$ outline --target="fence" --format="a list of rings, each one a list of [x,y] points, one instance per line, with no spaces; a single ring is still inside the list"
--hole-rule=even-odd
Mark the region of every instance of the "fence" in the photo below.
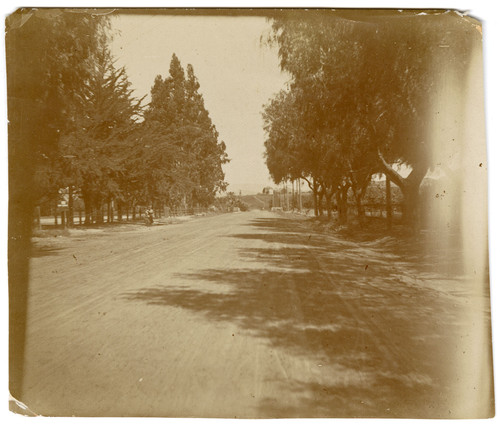
[[[369,217],[386,217],[387,213],[386,204],[376,203],[362,203],[365,211],[365,215]],[[402,208],[400,204],[392,204],[392,213],[393,217],[399,217],[402,213]],[[314,209],[312,205],[308,204],[302,207],[302,212],[306,215],[314,215]],[[352,203],[348,203],[348,215],[357,215],[357,209],[356,205]],[[272,210],[277,211],[294,211],[298,212],[299,210],[297,207],[288,209],[280,207],[272,207]],[[335,213],[338,211],[334,205],[332,212]],[[323,204],[323,213],[326,214],[327,212],[325,207]]]
[[[34,227],[40,229],[44,226],[52,226],[65,228],[69,226],[75,226],[87,224],[122,223],[139,221],[143,220],[146,209],[146,207],[140,206],[133,208],[125,208],[120,211],[110,210],[106,206],[98,210],[93,210],[86,222],[85,210],[80,209],[73,211],[72,221],[68,215],[68,208],[53,210],[52,216],[40,216],[40,208],[36,207],[34,215]],[[199,207],[183,208],[170,208],[165,206],[153,209],[155,219],[196,215],[201,215],[208,212],[208,208]]]
[[[385,204],[381,204],[377,203],[378,204],[364,204],[365,214],[366,216],[375,217],[387,217],[387,208]],[[392,204],[392,216],[397,217],[402,214],[402,210],[401,205],[397,204]]]

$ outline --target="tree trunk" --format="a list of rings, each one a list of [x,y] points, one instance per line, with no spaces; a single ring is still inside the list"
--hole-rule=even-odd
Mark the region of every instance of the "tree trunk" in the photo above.
[[[389,230],[392,228],[392,209],[391,188],[391,182],[387,175],[386,176],[386,189],[385,193],[386,207],[386,212],[387,226]]]
[[[118,222],[122,222],[123,218],[122,203],[121,201],[117,201],[117,220]]]
[[[403,185],[401,188],[403,195],[403,223],[404,223],[412,227],[415,232],[418,229],[420,216],[419,211],[419,192],[421,183],[427,172],[427,168],[421,167],[415,167],[405,180]]]
[[[58,222],[58,216],[57,212],[58,208],[57,204],[58,206],[57,200],[55,201],[54,212],[54,223],[57,228]]]
[[[361,227],[363,227],[365,222],[365,209],[362,200],[365,194],[360,191],[356,190],[358,191],[354,191],[355,200],[356,204],[358,221]]]
[[[412,182],[412,184],[408,184],[404,186],[403,193],[403,208],[402,212],[403,214],[402,218],[402,222],[410,226],[415,230],[419,228],[419,196],[420,182]]]
[[[112,223],[113,221],[113,213],[112,202],[111,198],[108,198],[107,207],[107,221],[108,223]]]
[[[352,191],[355,199],[358,221],[361,227],[363,227],[365,222],[365,208],[363,202],[364,197],[368,186],[371,180],[372,172],[364,170],[366,171],[359,171],[357,172],[351,171],[350,175],[350,179]]]
[[[337,206],[339,218],[339,223],[343,225],[347,223],[348,219],[347,215],[348,211],[347,198],[347,194],[349,187],[347,186],[343,186],[337,190],[336,194]]]
[[[302,199],[301,184],[301,180],[299,177],[298,182],[298,189],[299,207],[299,212],[302,212]]]
[[[92,223],[92,206],[89,198],[84,197],[85,213],[85,219],[84,224],[87,225],[93,224]]]
[[[74,209],[73,192],[73,188],[71,184],[70,184],[68,188],[68,197],[69,195],[68,202],[68,214],[67,218],[68,224],[69,227],[73,227],[74,223]]]
[[[325,194],[326,206],[328,219],[331,220],[332,218],[332,204],[331,199],[332,201],[333,192],[330,191]]]
[[[324,190],[320,190],[322,191],[318,191],[318,208],[319,216],[323,216],[324,214],[323,202],[324,196]]]
[[[289,207],[289,200],[288,189],[288,185],[286,181],[285,184],[285,205],[287,212],[290,208]]]
[[[313,179],[312,189],[313,191],[313,195],[314,213],[317,218],[319,215],[318,195],[318,185],[315,179]]]
[[[371,175],[370,178],[366,178],[361,185],[353,185],[353,191],[355,199],[357,211],[358,220],[361,227],[363,227],[365,222],[365,207],[363,201],[367,188],[371,180]]]
[[[419,223],[419,191],[421,183],[428,171],[428,167],[426,164],[420,163],[413,166],[410,174],[405,178],[401,177],[385,160],[379,151],[379,157],[382,168],[387,177],[401,189],[403,195],[402,218],[403,223],[409,226],[415,231],[418,229]]]
[[[101,201],[97,201],[99,202],[96,202],[96,214],[95,216],[96,220],[95,220],[97,224],[103,224],[104,220],[104,216],[103,211],[104,206],[102,202]]]
[[[36,224],[36,229],[41,230],[42,228],[41,221],[41,217],[40,206],[36,206],[34,215]]]
[[[85,214],[84,225],[88,226],[92,224],[93,218],[93,201],[89,192],[85,190],[82,190],[82,196],[84,203],[84,208]]]
[[[347,224],[348,220],[348,211],[349,213],[348,204],[348,197],[349,185],[348,187],[347,185],[342,188],[342,200],[344,215],[344,224]]]

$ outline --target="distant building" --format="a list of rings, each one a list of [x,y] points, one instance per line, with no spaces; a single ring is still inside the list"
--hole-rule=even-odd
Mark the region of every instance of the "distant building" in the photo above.
[[[274,191],[275,190],[271,187],[264,187],[262,191],[263,194],[273,195]]]

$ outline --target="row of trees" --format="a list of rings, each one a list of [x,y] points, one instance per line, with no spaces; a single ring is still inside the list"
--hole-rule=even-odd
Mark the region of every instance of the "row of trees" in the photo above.
[[[22,399],[23,374],[23,362],[29,269],[30,240],[33,210],[45,185],[40,180],[43,174],[39,170],[48,167],[57,155],[61,135],[71,121],[72,112],[68,106],[77,102],[81,84],[91,79],[93,58],[103,41],[99,35],[105,30],[106,22],[97,15],[65,12],[54,10],[37,10],[21,9],[6,18],[6,58],[7,72],[9,159],[9,356],[9,389],[15,399]]]
[[[225,189],[224,177],[221,167],[227,160],[225,149],[205,109],[193,68],[188,65],[187,74],[173,55],[169,76],[164,79],[158,77],[154,83],[151,103],[144,106],[144,99],[134,97],[124,68],[117,67],[109,51],[110,20],[96,10],[20,9],[6,18],[6,57],[7,73],[9,157],[9,289],[10,357],[9,386],[12,396],[22,400],[23,360],[31,230],[35,206],[43,202],[56,203],[60,188],[69,188],[69,208],[76,192],[85,202],[87,224],[99,218],[103,203],[114,200],[117,205],[140,203],[163,203],[174,206],[179,203],[207,205],[213,201],[216,191]]]
[[[178,206],[206,206],[213,202],[216,192],[226,189],[221,165],[228,161],[225,149],[204,105],[197,78],[191,65],[184,71],[175,53],[172,57],[168,76],[164,79],[158,75],[151,90],[151,102],[145,106],[143,98],[135,98],[125,68],[116,66],[109,48],[109,21],[106,17],[65,12],[48,15],[34,13],[26,24],[17,29],[18,35],[11,44],[25,43],[26,58],[17,46],[12,48],[8,70],[12,74],[9,98],[23,102],[8,109],[15,114],[23,112],[27,103],[35,105],[31,118],[36,120],[30,135],[12,131],[11,146],[16,150],[17,138],[21,138],[35,148],[30,155],[34,173],[34,186],[29,188],[35,197],[34,202],[57,202],[59,187],[69,188],[69,220],[73,218],[72,203],[77,194],[85,203],[86,223],[102,220],[102,205],[116,205],[118,209],[147,204]],[[28,58],[43,33],[47,42],[35,57]],[[18,85],[23,94],[19,97],[12,95]],[[23,69],[22,75],[15,75],[18,67]]]
[[[347,198],[349,189],[355,200],[360,221],[364,215],[363,198],[373,173],[383,174],[401,189],[403,197],[403,219],[412,224],[417,220],[420,185],[425,176],[436,164],[433,155],[433,144],[446,141],[433,140],[430,133],[434,103],[444,76],[453,82],[459,82],[466,76],[472,43],[481,37],[470,21],[453,14],[439,13],[422,16],[412,12],[399,12],[397,17],[384,11],[346,11],[297,13],[292,11],[274,19],[268,42],[278,45],[281,68],[293,77],[288,88],[278,93],[265,107],[263,114],[267,136],[265,144],[267,166],[276,183],[290,179],[302,178],[307,181],[313,192],[316,203],[324,198],[330,211],[334,199],[342,222],[347,221]]]
[[[151,90],[151,101],[145,108],[142,104],[143,99],[134,99],[124,68],[116,69],[108,51],[104,50],[99,57],[97,72],[87,89],[88,95],[70,131],[61,137],[60,152],[62,160],[60,170],[65,186],[79,188],[85,204],[87,222],[91,222],[96,211],[98,221],[102,205],[116,204],[119,211],[140,204],[175,207],[207,206],[214,201],[216,193],[226,189],[221,165],[227,161],[224,143],[218,141],[218,134],[204,105],[203,97],[198,91],[199,85],[192,66],[187,65],[187,76],[175,53],[172,57],[168,78],[157,77]]]

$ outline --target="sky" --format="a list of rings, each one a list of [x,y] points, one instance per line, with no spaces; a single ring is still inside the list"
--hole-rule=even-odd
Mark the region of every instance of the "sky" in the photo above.
[[[122,14],[111,18],[114,39],[111,48],[119,66],[125,66],[130,81],[138,97],[148,94],[157,75],[167,76],[173,52],[177,55],[183,67],[191,63],[200,84],[200,91],[203,95],[206,107],[226,147],[231,162],[223,167],[230,190],[241,194],[261,192],[264,186],[272,185],[263,157],[265,136],[261,114],[264,104],[291,79],[288,75],[280,71],[277,49],[261,43],[261,36],[269,33],[271,23],[262,17],[137,15],[136,15]]]

